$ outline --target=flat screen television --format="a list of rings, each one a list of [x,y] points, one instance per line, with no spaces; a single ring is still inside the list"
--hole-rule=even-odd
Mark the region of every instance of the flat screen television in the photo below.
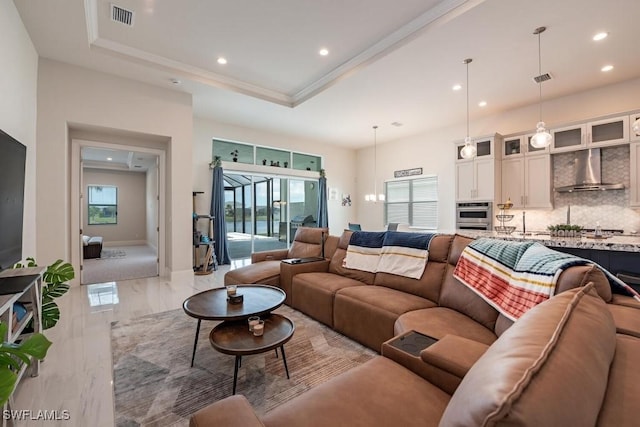
[[[24,201],[26,147],[22,144],[4,132],[0,129],[0,271],[9,268],[22,259],[22,245]]]

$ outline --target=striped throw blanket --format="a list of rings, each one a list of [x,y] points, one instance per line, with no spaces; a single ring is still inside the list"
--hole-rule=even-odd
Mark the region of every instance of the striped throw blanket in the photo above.
[[[462,253],[454,271],[454,276],[504,315],[514,321],[531,308],[554,295],[557,282],[561,273],[569,267],[577,265],[593,265],[593,262],[572,255],[559,252],[534,242],[512,242],[485,238],[481,238],[470,243]],[[602,269],[609,280],[613,292],[621,293],[640,298],[632,289],[607,271]]]
[[[379,260],[384,238],[386,232],[375,232],[357,231],[352,234],[347,249],[344,266],[350,269],[355,269],[374,273],[377,272]]]
[[[429,245],[435,234],[408,233],[404,232],[388,231],[385,235],[378,267],[378,271],[402,276],[417,279],[421,278],[427,263]]]
[[[423,234],[388,231],[384,232],[358,232],[352,234],[345,259],[345,267],[374,273],[379,272],[389,273],[417,279],[421,277],[425,269],[428,257],[428,248],[434,234]]]

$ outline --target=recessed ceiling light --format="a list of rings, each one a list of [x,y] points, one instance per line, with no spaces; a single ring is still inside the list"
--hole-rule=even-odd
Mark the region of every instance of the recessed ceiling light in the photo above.
[[[171,77],[170,82],[175,85],[180,85],[181,83],[180,79],[172,78]]]
[[[217,59],[217,63],[221,65],[223,65],[227,64],[227,62],[226,58],[222,57],[220,57]]]
[[[601,32],[596,34],[595,34],[592,39],[595,41],[599,41],[605,39],[608,35],[608,33],[606,32]]]
[[[107,157],[107,161],[111,161],[114,159],[111,157]]]
[[[323,48],[319,50],[319,54],[322,56],[327,56],[329,53],[328,49],[324,48]]]
[[[392,126],[399,127],[403,126],[403,123],[395,121],[391,123]]]
[[[482,101],[477,104],[481,107],[485,107],[487,104],[487,102],[486,101]]]
[[[606,65],[601,68],[602,73],[603,72],[608,72],[614,69],[613,65]]]
[[[455,84],[452,88],[452,90],[457,91],[461,90],[462,88],[463,87],[459,84]]]

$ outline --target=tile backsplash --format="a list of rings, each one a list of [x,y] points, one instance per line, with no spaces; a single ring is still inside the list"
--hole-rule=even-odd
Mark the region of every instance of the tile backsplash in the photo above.
[[[588,228],[594,228],[598,222],[603,229],[621,229],[626,232],[633,231],[640,231],[640,211],[629,207],[630,163],[630,156],[629,145],[601,149],[602,180],[606,183],[624,183],[625,190],[590,191],[567,193],[561,193],[553,192],[553,210],[526,210],[526,226],[528,231],[539,231],[546,230],[547,226],[553,224],[565,224],[567,220],[567,209],[570,204],[571,218],[571,223]],[[553,182],[554,188],[573,184],[575,179],[574,166],[575,153],[552,154]],[[518,231],[522,231],[522,210],[511,210],[515,217],[508,225],[516,226]]]

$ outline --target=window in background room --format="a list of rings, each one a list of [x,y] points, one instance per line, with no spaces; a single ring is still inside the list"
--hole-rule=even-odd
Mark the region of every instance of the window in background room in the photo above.
[[[88,185],[88,225],[117,224],[117,187],[113,186],[106,186]]]
[[[392,223],[407,224],[414,227],[437,230],[438,209],[437,176],[420,177],[420,178],[393,181],[385,182],[385,223]]]

